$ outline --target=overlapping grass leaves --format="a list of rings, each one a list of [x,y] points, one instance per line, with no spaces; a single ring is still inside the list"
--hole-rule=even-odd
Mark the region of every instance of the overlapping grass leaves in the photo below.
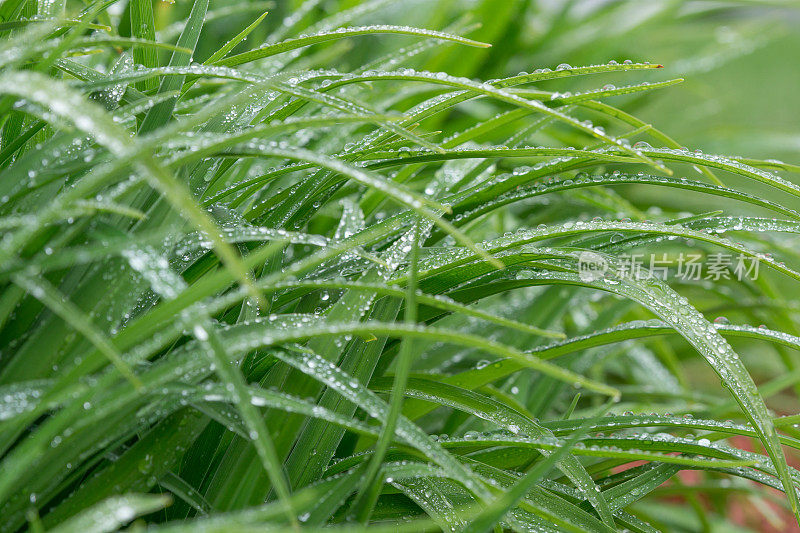
[[[796,309],[776,297],[775,283],[791,295],[800,277],[790,239],[796,235],[798,188],[788,176],[797,166],[745,157],[701,154],[604,100],[624,96],[647,97],[682,80],[655,80],[660,65],[638,62],[556,67],[488,81],[438,72],[436,55],[488,46],[468,36],[397,25],[366,25],[362,20],[386,2],[372,1],[320,20],[313,0],[278,27],[262,14],[213,47],[202,65],[192,58],[216,13],[204,0],[190,3],[178,30],[161,31],[150,3],[131,1],[127,20],[95,5],[70,18],[63,3],[54,3],[33,24],[22,1],[3,4],[0,85],[3,130],[0,151],[0,343],[0,531],[54,525],[65,531],[112,531],[140,517],[164,529],[371,527],[413,528],[608,531],[652,531],[642,504],[682,467],[779,488],[796,516],[799,473],[788,465],[783,449],[799,449],[792,417],[776,418],[764,402],[778,387],[798,385]],[[719,280],[718,289],[623,276],[586,281],[579,273],[580,253],[590,251],[614,265],[618,255],[641,249],[676,254],[688,243],[708,255],[725,250],[761,265],[768,280]],[[772,298],[771,328],[711,322],[685,295],[701,287],[706,307],[740,296]],[[678,191],[718,203],[720,211],[685,215],[665,200],[647,221],[640,205],[614,192],[639,188]],[[777,350],[789,373],[759,390],[748,368],[752,361],[734,349],[743,338]],[[725,388],[693,397],[680,368],[700,355]],[[381,44],[365,53],[367,68],[337,60],[343,47],[367,40]],[[621,414],[614,403],[594,414],[606,399],[632,405],[649,392],[656,414]],[[738,449],[725,440],[732,436],[758,439],[766,454]],[[646,79],[615,88],[604,81],[623,72]],[[596,85],[573,92],[547,90],[550,81]],[[266,23],[272,36],[256,47],[247,43]],[[673,416],[666,409],[698,413],[696,420]],[[619,472],[617,467],[642,460],[648,463]],[[418,46],[393,48],[412,38]],[[755,306],[745,316],[765,317]]]

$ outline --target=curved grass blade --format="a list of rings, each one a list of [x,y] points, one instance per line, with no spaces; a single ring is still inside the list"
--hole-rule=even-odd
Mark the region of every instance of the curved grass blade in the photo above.
[[[94,326],[89,318],[78,308],[68,300],[54,287],[43,278],[37,279],[25,274],[18,274],[13,277],[14,282],[38,299],[57,315],[79,332],[97,348],[116,368],[122,375],[138,388],[142,388],[142,383],[133,371],[124,361],[121,354],[105,335]]]
[[[265,45],[256,49],[223,59],[216,60],[213,64],[232,67],[260,59],[311,45],[353,36],[381,34],[411,35],[450,41],[474,47],[487,47],[491,45],[458,36],[436,31],[401,26],[383,25],[343,28],[328,32],[324,31],[303,37],[294,38],[278,43]]]
[[[136,494],[111,498],[100,503],[77,516],[49,530],[58,533],[109,533],[115,531],[124,526],[139,516],[155,512],[169,505],[171,498],[162,495]]]

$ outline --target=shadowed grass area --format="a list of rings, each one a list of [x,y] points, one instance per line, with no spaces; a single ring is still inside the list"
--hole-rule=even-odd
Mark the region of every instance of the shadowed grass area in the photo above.
[[[800,13],[792,2],[381,0],[102,2],[5,0],[0,12],[0,531],[111,532],[131,525],[155,531],[389,530],[395,531],[709,531],[791,529],[800,518],[797,415],[800,378],[799,130],[793,53]]]

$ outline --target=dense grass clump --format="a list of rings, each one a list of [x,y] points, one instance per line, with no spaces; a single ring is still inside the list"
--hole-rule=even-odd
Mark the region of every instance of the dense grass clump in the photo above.
[[[800,167],[748,153],[717,155],[686,147],[666,127],[692,120],[723,133],[730,119],[664,113],[662,130],[650,110],[683,79],[665,75],[659,57],[638,57],[634,36],[668,32],[708,44],[702,69],[685,68],[687,79],[783,37],[770,11],[700,2],[568,2],[321,0],[263,2],[5,0],[0,9],[0,530],[114,531],[134,523],[157,531],[263,531],[319,528],[471,531],[710,531],[748,525],[761,512],[776,527],[790,528],[798,516],[799,471],[790,465],[800,442],[796,393],[800,388],[798,186],[791,180]],[[735,39],[707,39],[722,22]],[[747,147],[748,132],[740,130],[727,141]],[[702,270],[697,277],[686,275],[691,262]],[[739,103],[744,116],[755,104]]]

